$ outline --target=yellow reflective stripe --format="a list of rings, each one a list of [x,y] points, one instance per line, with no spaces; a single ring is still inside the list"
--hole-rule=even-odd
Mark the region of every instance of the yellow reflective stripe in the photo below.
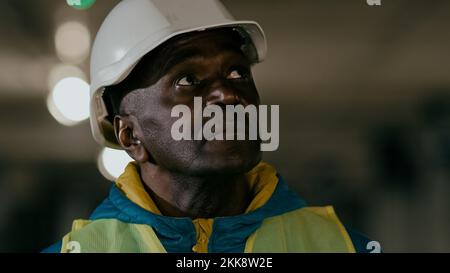
[[[244,253],[253,253],[254,246],[255,240],[257,236],[258,230],[257,230],[247,239],[244,251]]]
[[[74,221],[72,225],[72,231],[78,230],[82,228],[93,221],[90,220],[78,219]]]
[[[334,219],[344,239],[347,246],[347,249],[349,253],[356,253],[356,250],[350,237],[348,233],[342,223],[339,219],[332,206],[327,206],[326,208],[329,213],[329,216]]]
[[[65,235],[62,240],[62,243],[60,252],[63,253],[68,253],[68,250],[67,245],[70,240],[70,233],[66,235]]]
[[[68,245],[71,240],[71,236],[72,232],[79,230],[88,224],[92,222],[93,221],[81,219],[76,219],[78,220],[74,220],[72,224],[72,228],[71,232],[65,235],[62,240],[61,248],[60,252],[63,253],[68,253],[69,251]]]

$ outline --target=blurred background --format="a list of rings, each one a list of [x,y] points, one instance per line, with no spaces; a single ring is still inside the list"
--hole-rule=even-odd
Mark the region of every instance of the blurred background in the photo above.
[[[450,252],[450,0],[381,0],[382,6],[368,6],[365,0],[223,0],[224,4],[236,18],[257,20],[267,33],[269,48],[267,61],[254,67],[254,75],[263,103],[280,105],[280,146],[277,151],[265,153],[265,160],[275,165],[288,183],[294,189],[312,205],[333,205],[344,224],[380,241],[385,252]],[[99,0],[88,10],[75,10],[63,0],[0,0],[0,140],[0,252],[37,252],[60,239],[69,231],[73,219],[84,218],[107,196],[111,183],[104,177],[113,178],[127,158],[99,146],[92,140],[87,114],[89,79],[89,50],[101,22],[118,0]]]

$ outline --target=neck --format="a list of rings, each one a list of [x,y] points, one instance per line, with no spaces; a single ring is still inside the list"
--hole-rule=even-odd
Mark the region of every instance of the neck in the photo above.
[[[174,173],[150,163],[145,163],[140,165],[140,170],[141,178],[148,192],[156,204],[163,215],[174,217],[189,217],[193,219],[202,218],[209,218],[238,215],[244,213],[251,200],[250,190],[244,174],[236,175],[227,175],[221,174],[205,176],[191,176],[178,173]]]

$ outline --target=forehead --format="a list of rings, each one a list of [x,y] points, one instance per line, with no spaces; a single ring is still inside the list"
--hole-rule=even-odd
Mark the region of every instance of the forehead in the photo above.
[[[245,42],[237,31],[228,28],[226,29],[218,29],[194,32],[180,35],[170,39],[144,56],[135,67],[124,81],[117,85],[120,89],[127,90],[131,90],[152,85],[165,75],[174,66],[182,62],[195,57],[224,53],[231,53],[236,56],[241,57],[247,62],[247,58],[240,48]]]
[[[179,38],[171,42],[167,47],[164,54],[159,55],[165,59],[165,63],[163,70],[167,72],[171,67],[189,59],[197,57],[206,57],[221,54],[229,53],[246,58],[241,49],[243,41],[237,32],[233,31],[203,31],[201,32],[193,33]]]
[[[237,31],[230,29],[215,29],[217,30],[212,30],[193,32],[185,34],[180,35],[174,38],[167,41],[165,47],[170,50],[176,50],[181,48],[190,47],[206,47],[214,45],[222,47],[225,49],[239,49],[243,43],[243,39],[242,38]]]

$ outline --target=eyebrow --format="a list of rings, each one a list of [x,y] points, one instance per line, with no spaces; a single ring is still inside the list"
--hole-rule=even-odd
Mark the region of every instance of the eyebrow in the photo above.
[[[204,52],[201,50],[194,48],[189,48],[185,49],[174,50],[170,55],[169,53],[169,57],[166,62],[165,60],[162,67],[161,68],[163,72],[164,73],[165,73],[171,69],[171,68],[180,63],[190,59],[195,59],[193,58],[204,56]]]
[[[175,49],[168,54],[169,56],[167,60],[163,64],[161,68],[163,74],[167,73],[168,71],[176,65],[191,59],[194,59],[199,57],[203,57],[206,55],[204,51],[197,48],[183,48],[179,49]],[[231,52],[235,53],[242,56],[246,55],[240,50],[235,47],[230,45],[229,47],[227,46],[225,50]]]

